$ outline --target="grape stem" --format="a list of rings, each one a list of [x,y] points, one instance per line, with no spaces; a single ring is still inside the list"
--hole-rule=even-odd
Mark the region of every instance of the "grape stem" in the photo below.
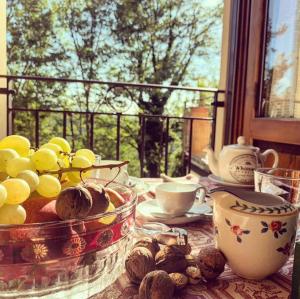
[[[46,174],[56,174],[61,175],[64,173],[77,171],[81,173],[83,173],[91,170],[98,169],[108,168],[111,169],[116,168],[120,168],[125,165],[129,164],[129,161],[123,161],[123,162],[116,164],[110,164],[94,165],[84,168],[75,167],[65,168],[61,168],[60,170],[50,171],[39,172],[39,175]]]

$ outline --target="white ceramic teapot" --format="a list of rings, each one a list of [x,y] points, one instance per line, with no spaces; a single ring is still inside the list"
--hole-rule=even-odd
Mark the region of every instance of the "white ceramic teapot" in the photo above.
[[[285,263],[292,252],[297,228],[298,210],[292,205],[280,197],[270,194],[244,190],[236,188],[229,188],[225,187],[214,191],[211,195],[214,202],[214,209],[213,220],[214,220],[216,244],[226,257],[228,264],[235,273],[240,276],[249,279],[262,279],[278,271]]]
[[[274,157],[274,162],[272,168],[278,167],[278,154],[274,149],[269,149],[261,153],[259,148],[250,145],[246,145],[245,137],[239,136],[236,144],[224,146],[217,159],[212,149],[208,147],[206,150],[208,158],[208,164],[211,171],[214,175],[218,177],[222,180],[226,182],[234,183],[239,184],[253,184],[254,180],[254,170],[260,167],[262,167],[268,155],[272,154]]]

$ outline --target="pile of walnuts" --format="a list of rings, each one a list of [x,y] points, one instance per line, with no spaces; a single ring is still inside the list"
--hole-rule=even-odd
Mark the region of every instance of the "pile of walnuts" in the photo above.
[[[130,281],[136,284],[140,284],[139,291],[139,299],[172,299],[174,292],[178,291],[184,288],[189,284],[194,284],[215,279],[223,272],[226,261],[224,255],[218,250],[211,246],[202,249],[196,257],[191,254],[191,247],[189,244],[183,245],[160,245],[157,240],[148,237],[136,242],[125,263],[127,275]]]

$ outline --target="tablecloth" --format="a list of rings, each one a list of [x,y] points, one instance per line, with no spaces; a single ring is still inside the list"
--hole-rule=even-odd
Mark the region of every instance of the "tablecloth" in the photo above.
[[[279,272],[261,281],[248,280],[240,278],[233,273],[230,268],[226,266],[225,270],[219,278],[215,281],[207,283],[202,283],[193,286],[189,286],[184,290],[174,295],[174,299],[216,299],[220,298],[233,299],[284,299],[289,298],[291,287],[291,282],[293,262],[293,255]],[[206,218],[193,223],[180,225],[188,231],[189,241],[193,249],[192,254],[197,254],[202,247],[214,244],[213,228],[211,219]],[[137,299],[138,287],[130,283],[124,273],[120,278],[99,294],[92,297],[92,299]]]

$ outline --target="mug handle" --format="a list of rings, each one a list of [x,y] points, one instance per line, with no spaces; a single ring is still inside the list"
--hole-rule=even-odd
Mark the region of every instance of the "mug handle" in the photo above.
[[[274,157],[274,162],[272,166],[272,168],[276,168],[278,165],[279,161],[279,157],[278,153],[274,150],[273,149],[269,149],[265,151],[261,154],[261,159],[263,163],[264,163],[264,162],[267,158],[268,155],[272,154]]]

